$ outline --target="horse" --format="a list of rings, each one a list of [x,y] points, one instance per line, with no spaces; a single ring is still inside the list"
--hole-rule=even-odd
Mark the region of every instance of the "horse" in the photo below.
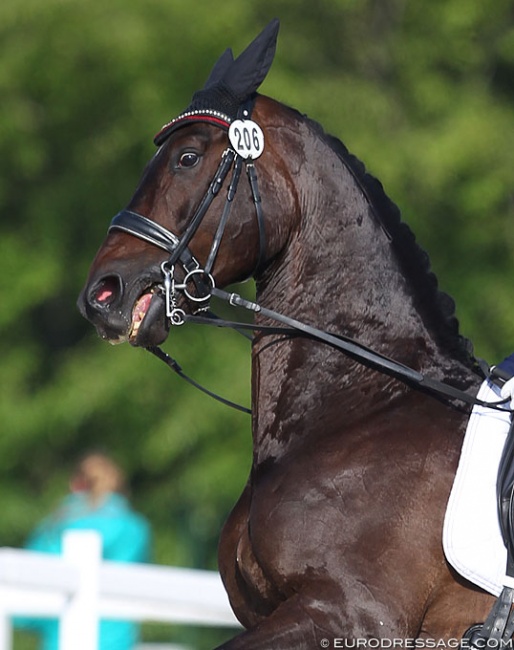
[[[207,317],[211,297],[227,286],[253,276],[256,289],[252,349],[252,419],[253,459],[248,482],[220,533],[219,568],[232,608],[245,630],[220,646],[220,650],[306,649],[392,643],[449,647],[472,625],[483,620],[495,599],[458,575],[445,560],[441,539],[445,509],[457,466],[469,409],[444,396],[437,397],[390,370],[383,371],[373,362],[338,349],[337,341],[357,340],[361,348],[473,396],[481,381],[470,342],[459,333],[454,301],[440,290],[428,258],[381,185],[337,138],[326,133],[315,121],[284,104],[257,92],[273,61],[278,31],[276,19],[235,59],[229,49],[217,61],[204,87],[195,93],[187,109],[161,129],[155,140],[158,147],[129,203],[114,219],[93,261],[77,304],[104,339],[154,349],[166,339],[174,324]],[[271,327],[278,312],[289,322],[305,324],[306,331]],[[328,332],[328,342],[312,335],[313,330]],[[251,303],[231,293],[231,304]]]

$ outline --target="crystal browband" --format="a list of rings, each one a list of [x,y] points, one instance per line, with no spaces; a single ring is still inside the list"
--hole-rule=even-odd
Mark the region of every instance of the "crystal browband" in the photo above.
[[[161,129],[154,138],[154,143],[159,147],[173,131],[184,123],[191,121],[202,121],[214,123],[224,129],[228,129],[232,119],[224,113],[209,109],[197,109],[199,110],[188,111],[183,113],[166,124]]]

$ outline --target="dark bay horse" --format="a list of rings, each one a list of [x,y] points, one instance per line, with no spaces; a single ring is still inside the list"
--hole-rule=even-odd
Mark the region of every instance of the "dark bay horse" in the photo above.
[[[220,58],[204,88],[196,93],[189,108],[165,127],[155,139],[159,146],[126,210],[118,214],[94,260],[78,304],[104,339],[146,347],[158,346],[168,335],[171,320],[189,315],[216,288],[255,276],[258,304],[336,334],[347,335],[413,369],[473,393],[480,383],[468,342],[459,335],[452,301],[439,291],[426,256],[380,185],[338,140],[324,133],[320,126],[294,110],[255,92],[272,63],[278,26],[273,21],[235,62],[229,50]],[[430,639],[451,645],[469,626],[484,619],[494,599],[454,574],[445,561],[441,541],[443,518],[459,456],[467,415],[448,400],[436,398],[310,337],[256,333],[252,353],[253,463],[248,483],[221,533],[219,566],[233,609],[247,630],[222,646],[225,650],[304,649],[353,646],[360,639]],[[257,312],[255,325],[269,325],[271,320]],[[237,127],[243,151],[238,153]]]

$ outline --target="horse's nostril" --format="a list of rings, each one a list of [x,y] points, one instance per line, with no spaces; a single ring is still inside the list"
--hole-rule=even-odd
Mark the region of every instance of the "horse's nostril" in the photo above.
[[[102,307],[108,307],[118,298],[121,292],[121,282],[119,278],[115,276],[107,276],[98,282],[93,289],[90,295],[92,303]]]

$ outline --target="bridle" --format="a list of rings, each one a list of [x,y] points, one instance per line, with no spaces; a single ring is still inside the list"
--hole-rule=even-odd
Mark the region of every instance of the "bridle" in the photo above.
[[[241,155],[233,145],[224,151],[214,176],[183,233],[180,237],[156,222],[131,210],[122,210],[112,220],[108,231],[121,230],[165,250],[171,255],[161,266],[163,277],[162,291],[165,297],[166,315],[172,325],[181,325],[187,321],[237,329],[243,333],[246,329],[271,334],[299,335],[320,341],[346,354],[367,366],[394,377],[415,388],[451,402],[455,400],[471,405],[480,405],[499,410],[510,410],[504,405],[508,400],[484,402],[462,390],[421,373],[381,354],[344,335],[329,333],[272,310],[267,309],[234,293],[228,293],[216,287],[212,271],[227,223],[244,164],[250,185],[259,233],[259,252],[253,275],[263,269],[266,253],[265,227],[257,173],[252,156]],[[223,210],[206,262],[203,267],[190,251],[189,244],[197,231],[214,199],[219,193],[231,169],[232,173]],[[228,131],[234,123],[229,117],[217,111],[205,109],[184,113],[164,126],[154,140],[159,147],[174,130],[194,121],[208,122]],[[280,328],[222,320],[209,313],[211,297],[220,298],[235,307],[240,307],[281,323]],[[146,348],[167,363],[174,371],[201,390],[222,402],[250,414],[250,410],[222,398],[201,386],[185,374],[174,359],[157,347]],[[236,122],[256,124],[250,120],[253,105],[252,101],[241,105]],[[178,305],[178,291],[193,305],[193,315],[186,314]],[[177,262],[181,265],[185,274],[183,281],[177,283],[174,273]],[[478,362],[479,369],[485,377],[492,372],[484,362]],[[195,293],[191,289],[191,285],[195,285]]]
[[[255,209],[259,235],[259,250],[255,269],[252,274],[258,273],[264,264],[266,253],[266,241],[264,220],[256,170],[252,158],[241,155],[232,147],[228,147],[224,152],[207,190],[197,207],[183,234],[179,237],[161,225],[131,210],[122,210],[112,220],[108,231],[120,230],[135,236],[163,249],[170,253],[170,257],[161,266],[166,304],[166,315],[174,325],[184,324],[185,312],[177,306],[177,292],[182,291],[187,299],[194,304],[193,313],[207,312],[215,284],[212,271],[226,227],[244,163]],[[213,201],[220,191],[231,169],[232,173],[222,214],[205,265],[202,267],[189,248],[189,244],[203,220]],[[228,131],[232,121],[229,117],[217,111],[204,110],[185,113],[169,123],[157,134],[154,140],[160,146],[175,129],[193,121],[202,121],[211,123]],[[245,102],[239,112],[243,120],[250,118],[253,102]],[[180,284],[176,282],[174,272],[178,261],[182,267],[186,276]],[[195,294],[190,290],[192,283],[195,287]]]

